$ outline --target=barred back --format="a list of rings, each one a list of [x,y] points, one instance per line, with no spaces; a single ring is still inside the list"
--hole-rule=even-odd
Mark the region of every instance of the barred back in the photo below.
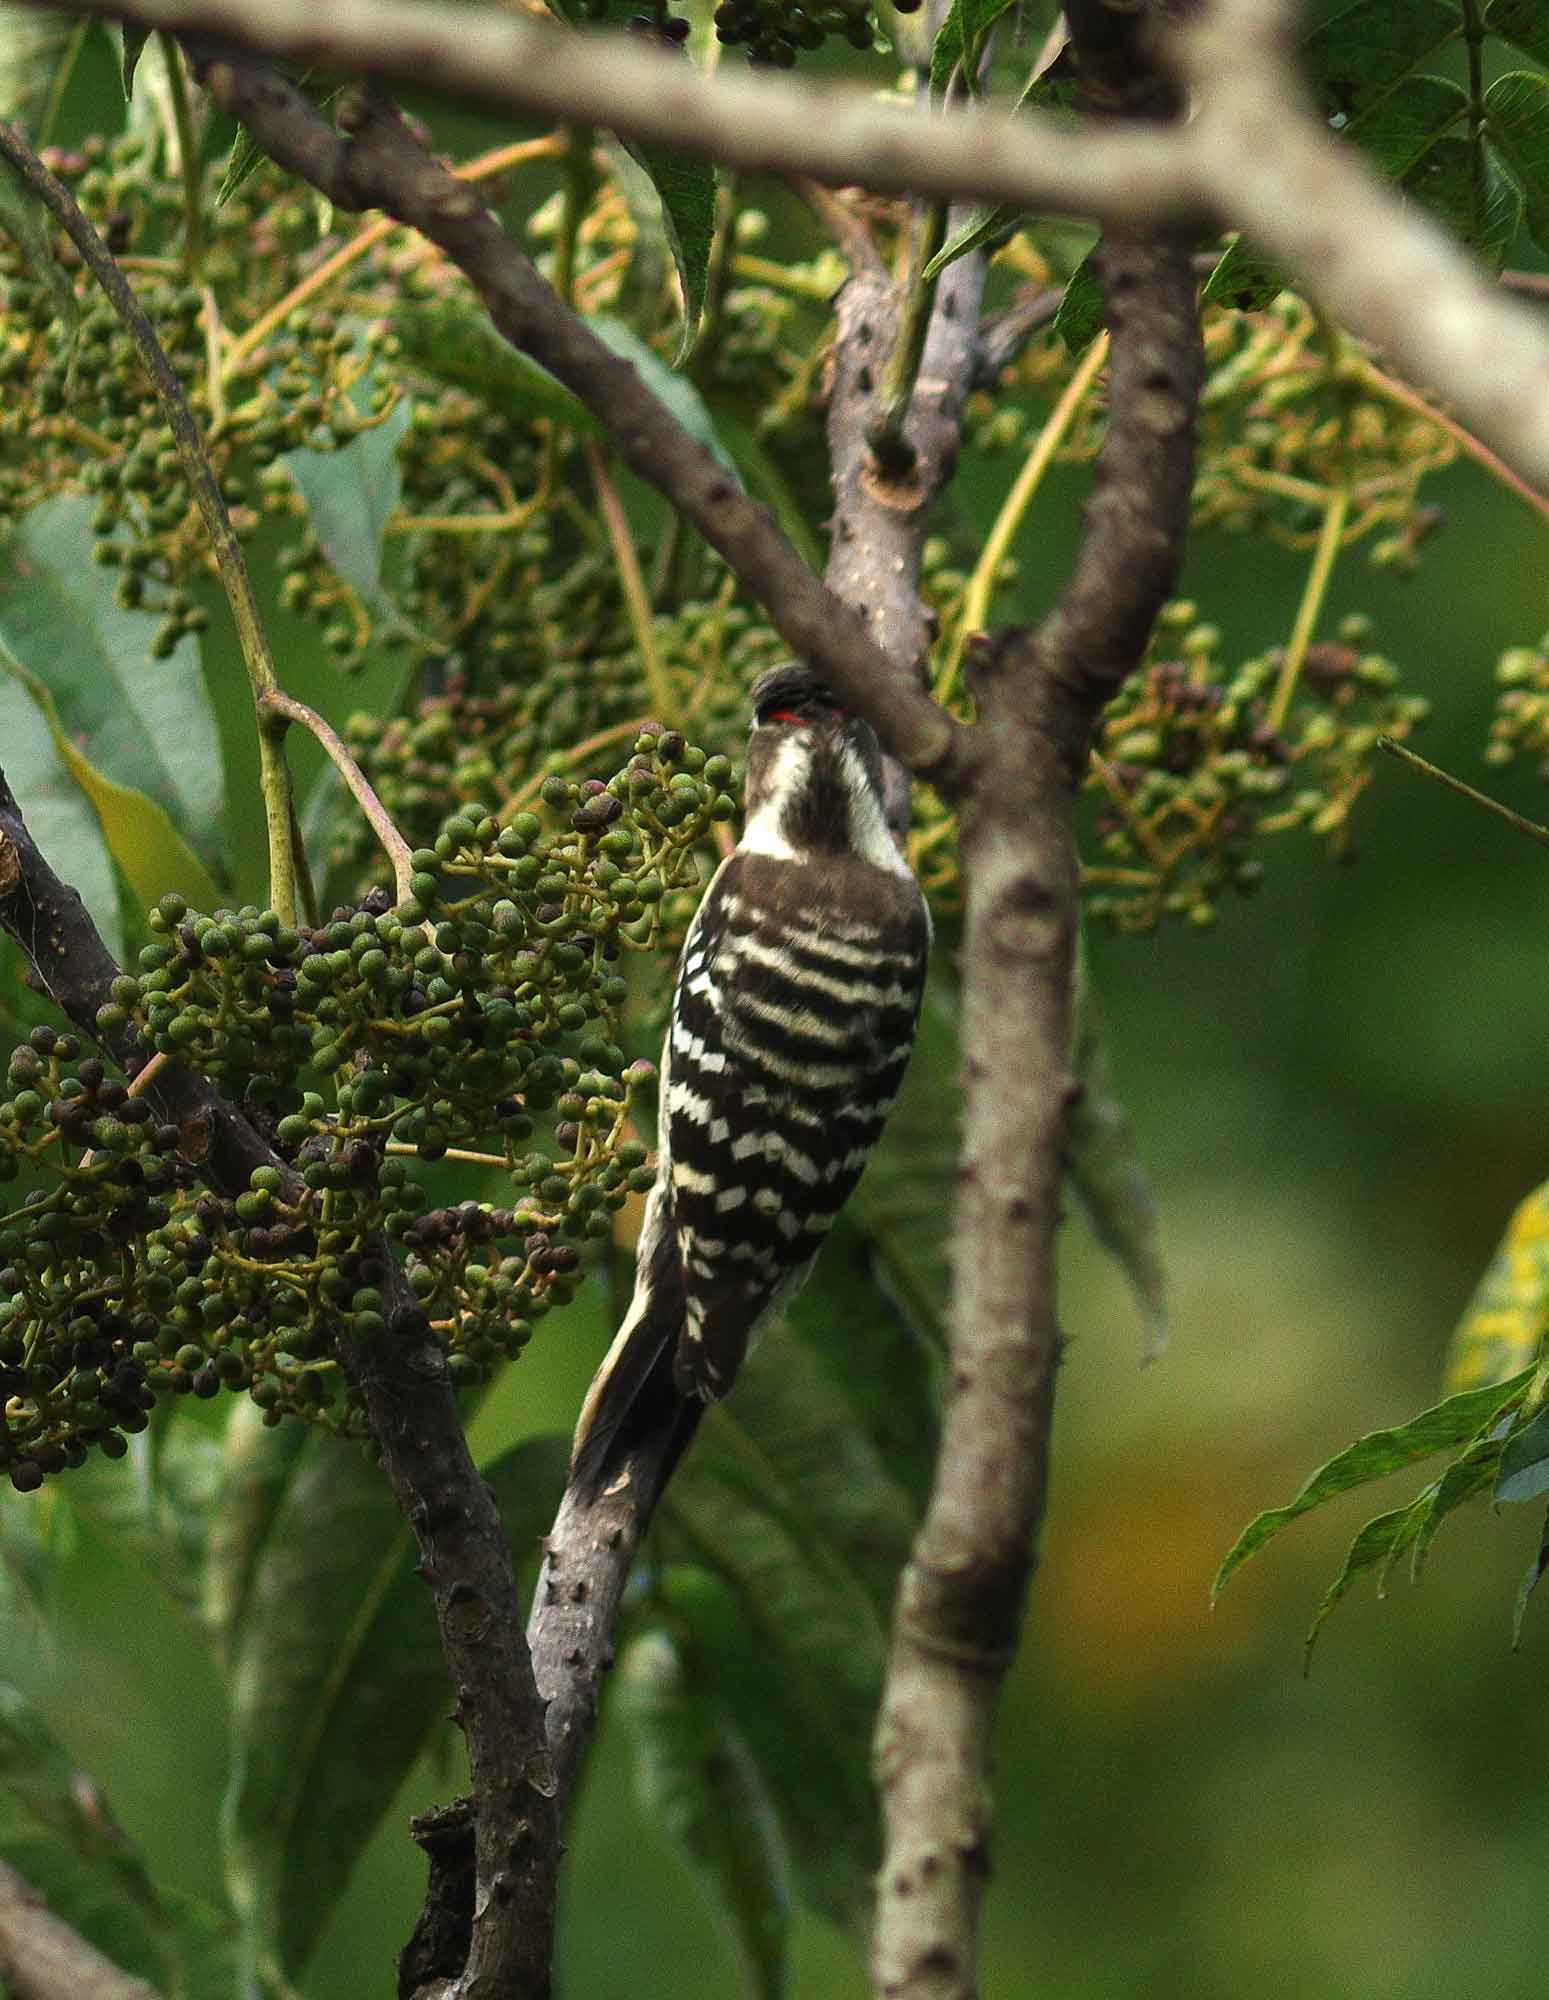
[[[922,990],[929,929],[913,879],[847,854],[826,855],[815,865],[739,850],[718,871],[685,946],[666,1051],[664,1139],[670,1155],[673,1221],[683,1261],[687,1309],[674,1369],[681,1392],[712,1399],[730,1388],[754,1325],[804,1273],[858,1179],[894,1099],[909,1056]]]

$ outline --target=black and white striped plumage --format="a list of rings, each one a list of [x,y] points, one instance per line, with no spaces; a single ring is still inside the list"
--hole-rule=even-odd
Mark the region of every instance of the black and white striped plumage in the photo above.
[[[802,1282],[881,1130],[909,1058],[921,997],[931,929],[924,902],[881,812],[879,751],[869,726],[846,715],[807,670],[789,665],[764,676],[753,691],[744,837],[713,878],[685,941],[662,1061],[658,1168],[639,1240],[635,1291],[628,1314],[582,1410],[572,1468],[576,1484],[597,1490],[636,1443],[670,1425],[681,1451],[706,1403],[729,1391],[758,1323]]]

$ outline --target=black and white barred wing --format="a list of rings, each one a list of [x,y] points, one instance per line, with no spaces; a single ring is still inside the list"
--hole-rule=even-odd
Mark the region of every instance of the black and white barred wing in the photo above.
[[[754,853],[738,853],[720,869],[686,942],[666,1051],[663,1135],[670,1157],[672,1212],[684,1284],[684,1319],[674,1369],[679,1392],[712,1400],[729,1390],[756,1324],[804,1274],[854,1186],[886,1119],[906,1066],[920,1001],[928,939],[927,920],[913,884],[841,855],[820,872]]]

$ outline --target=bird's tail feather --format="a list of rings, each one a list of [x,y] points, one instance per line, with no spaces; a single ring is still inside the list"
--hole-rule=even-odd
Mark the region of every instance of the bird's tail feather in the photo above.
[[[654,1483],[659,1491],[693,1435],[703,1405],[696,1400],[686,1403],[674,1383],[674,1355],[685,1317],[681,1263],[672,1230],[663,1227],[640,1278],[631,1307],[588,1392],[580,1414],[571,1457],[570,1486],[595,1497],[632,1458],[647,1454],[653,1462]]]

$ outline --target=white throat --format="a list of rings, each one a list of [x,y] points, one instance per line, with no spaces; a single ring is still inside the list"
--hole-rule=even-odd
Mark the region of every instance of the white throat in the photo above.
[[[767,779],[761,804],[746,822],[739,849],[781,861],[804,862],[812,859],[810,853],[793,845],[787,829],[787,808],[792,798],[809,779],[814,750],[812,739],[802,730],[792,730],[778,745]],[[912,880],[910,868],[890,832],[863,759],[852,745],[843,742],[839,748],[839,766],[848,801],[850,851],[871,865]]]

